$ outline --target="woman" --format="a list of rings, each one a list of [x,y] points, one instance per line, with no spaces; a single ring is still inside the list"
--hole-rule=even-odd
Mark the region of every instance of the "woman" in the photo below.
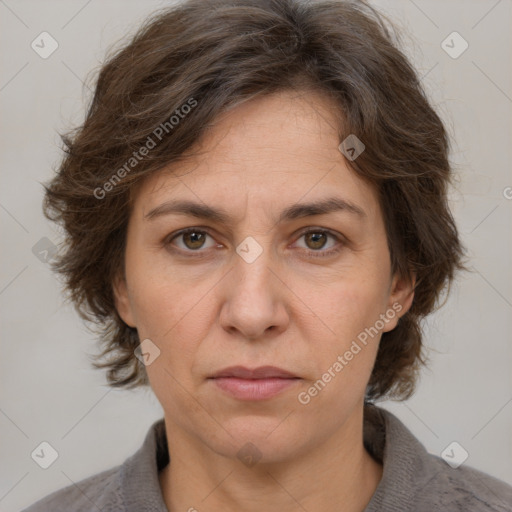
[[[288,511],[512,511],[512,490],[508,485],[464,465],[456,468],[428,453],[396,417],[372,403],[380,397],[410,397],[422,358],[421,319],[430,313],[462,264],[463,251],[447,203],[447,187],[451,176],[445,128],[423,93],[417,75],[395,44],[381,16],[366,4],[340,1],[304,3],[298,0],[191,0],[154,15],[130,42],[103,66],[86,120],[74,136],[65,138],[68,153],[47,190],[45,212],[67,230],[67,250],[56,264],[80,312],[103,328],[104,353],[97,366],[106,368],[111,386],[150,385],[164,409],[164,419],[153,425],[141,449],[124,464],[55,493],[27,509],[31,512],[51,510]]]

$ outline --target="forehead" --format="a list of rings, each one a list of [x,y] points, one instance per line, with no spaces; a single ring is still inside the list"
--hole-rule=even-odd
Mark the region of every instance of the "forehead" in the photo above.
[[[145,216],[160,204],[170,198],[191,200],[209,205],[221,205],[224,210],[232,210],[235,221],[237,205],[246,210],[249,205],[272,214],[297,202],[313,202],[335,196],[364,211],[370,216],[379,214],[376,188],[360,178],[348,165],[338,148],[340,119],[335,105],[323,95],[316,93],[283,92],[252,99],[223,113],[210,125],[201,139],[179,162],[175,162],[146,179],[138,191],[134,207]]]

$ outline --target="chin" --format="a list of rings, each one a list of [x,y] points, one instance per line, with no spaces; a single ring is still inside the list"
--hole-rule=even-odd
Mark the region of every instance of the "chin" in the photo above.
[[[311,436],[307,435],[304,426],[290,424],[288,420],[282,421],[287,416],[282,414],[278,417],[266,417],[249,415],[222,422],[226,432],[222,429],[221,437],[215,436],[215,439],[210,439],[207,443],[214,452],[229,458],[238,459],[245,463],[246,459],[250,461],[246,465],[251,466],[257,459],[258,464],[267,463],[279,463],[294,459],[300,451],[307,450],[307,444],[313,444]]]

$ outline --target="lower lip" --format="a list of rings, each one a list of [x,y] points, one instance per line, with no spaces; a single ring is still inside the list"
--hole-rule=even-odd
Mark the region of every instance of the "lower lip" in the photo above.
[[[231,377],[221,377],[212,379],[218,387],[238,399],[243,400],[263,400],[273,397],[294,385],[300,379],[296,378],[275,378],[253,379],[246,379]]]

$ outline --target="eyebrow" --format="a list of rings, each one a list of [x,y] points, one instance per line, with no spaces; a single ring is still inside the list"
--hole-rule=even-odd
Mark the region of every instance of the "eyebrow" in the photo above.
[[[284,209],[279,216],[277,223],[281,223],[285,221],[289,221],[301,218],[341,211],[347,212],[363,219],[367,217],[365,211],[360,207],[344,199],[337,197],[330,197],[318,201],[294,204]],[[228,213],[223,208],[214,208],[208,205],[188,200],[170,200],[150,210],[144,217],[148,221],[165,215],[176,214],[186,215],[210,220],[219,223],[229,225],[233,223]]]

